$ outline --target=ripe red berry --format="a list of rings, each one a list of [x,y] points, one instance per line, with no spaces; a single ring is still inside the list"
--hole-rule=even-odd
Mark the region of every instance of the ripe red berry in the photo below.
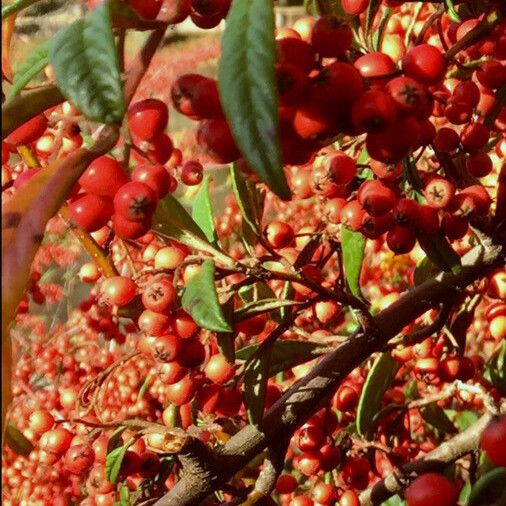
[[[341,0],[341,4],[343,9],[347,14],[355,16],[365,12],[368,6],[368,0]]]
[[[70,447],[67,451],[64,458],[65,469],[70,472],[77,475],[81,475],[90,469],[93,464],[95,456],[94,452],[90,444],[78,444]]]
[[[172,141],[169,135],[165,134],[161,134],[153,139],[149,145],[147,149],[147,156],[150,161],[154,164],[165,164],[170,158],[172,154],[174,146]]]
[[[457,149],[460,142],[460,138],[457,132],[452,128],[447,127],[443,127],[437,131],[433,142],[436,149],[444,153],[451,153]]]
[[[185,185],[192,186],[197,185],[201,183],[203,178],[203,167],[201,163],[197,161],[193,160],[188,160],[183,166],[181,172],[181,180]]]
[[[192,377],[188,375],[179,381],[167,386],[166,391],[167,400],[176,406],[180,406],[187,403],[191,401],[195,393],[197,385],[195,381]]]
[[[151,229],[152,221],[151,216],[142,221],[133,221],[126,219],[123,215],[117,214],[112,215],[112,222],[114,231],[117,236],[123,239],[137,239],[143,236]]]
[[[110,219],[114,210],[112,200],[108,197],[99,196],[91,194],[86,194],[75,199],[69,203],[68,208],[69,217],[73,223],[87,232],[93,232],[98,230],[104,226]]]
[[[364,216],[365,212],[361,204],[357,200],[353,200],[349,202],[342,208],[340,220],[343,225],[353,231],[359,231],[362,226]]]
[[[461,133],[460,140],[463,147],[465,151],[470,152],[474,152],[484,147],[488,142],[490,133],[488,128],[482,123],[472,123],[465,126]]]
[[[480,151],[478,151],[470,156],[466,161],[466,166],[467,170],[471,176],[479,178],[487,176],[491,172],[493,168],[493,164],[491,159],[489,155]]]
[[[376,78],[387,75],[396,70],[396,66],[391,57],[384,53],[378,52],[371,52],[359,57],[354,63],[354,67],[358,69],[361,75],[365,78]]]
[[[276,484],[276,492],[280,494],[290,494],[295,490],[297,486],[297,482],[296,478],[292,475],[286,474],[281,474],[278,478]]]
[[[284,248],[288,246],[293,242],[294,238],[294,232],[292,228],[288,223],[279,221],[274,221],[268,224],[265,230],[265,235],[267,240],[271,247],[276,248],[274,249]]]
[[[365,92],[353,103],[352,110],[352,119],[353,123],[359,130],[370,132],[380,131],[384,129],[396,119],[396,104],[392,97],[386,92],[379,90],[370,90]]]
[[[393,190],[388,187],[378,180],[371,180],[361,184],[358,193],[358,200],[364,210],[372,216],[379,216],[385,214],[393,208],[396,202],[397,198]]]
[[[128,4],[129,3],[132,9],[136,11],[138,15],[146,19],[150,19],[151,20],[156,18],[160,10],[164,0],[129,0]]]
[[[146,308],[156,312],[163,313],[172,309],[177,301],[177,294],[171,279],[166,278],[153,281],[143,290],[142,301]]]
[[[429,44],[422,44],[412,48],[402,59],[402,69],[406,75],[424,84],[429,85],[437,84],[444,76],[446,72],[446,63],[443,55],[439,49]]]
[[[486,88],[492,89],[498,89],[506,84],[506,67],[500,61],[493,60],[482,62],[480,69],[476,71],[476,77],[479,83]]]
[[[208,119],[200,122],[197,134],[197,143],[212,156],[217,163],[229,163],[238,159],[240,155],[239,151],[232,136],[228,123],[223,119]]]
[[[118,189],[123,185],[127,183],[129,179],[127,173],[119,163],[114,159],[108,156],[102,156],[93,161],[79,179],[79,184],[86,192],[101,196],[107,196],[113,198]]]
[[[398,225],[396,225],[388,232],[386,238],[387,244],[391,251],[397,254],[404,254],[408,253],[412,250],[415,245],[416,241],[416,236],[413,230],[409,228]]]
[[[159,199],[163,198],[170,190],[171,182],[171,176],[167,170],[161,165],[141,164],[143,165],[138,165],[132,174],[132,180],[144,183],[156,192]]]
[[[311,44],[320,57],[337,57],[345,53],[351,45],[353,38],[353,33],[348,23],[334,15],[324,15],[317,19],[312,29],[311,36]]]
[[[278,64],[290,64],[296,66],[305,73],[309,73],[315,65],[316,59],[315,51],[311,45],[300,39],[291,37],[276,40],[276,55]]]
[[[172,334],[165,334],[154,338],[150,343],[150,351],[154,359],[160,362],[170,362],[176,359],[182,347],[182,342],[180,338]]]
[[[455,186],[449,181],[441,177],[435,176],[429,180],[424,189],[424,195],[427,201],[428,205],[437,209],[443,209],[449,205],[455,193]]]
[[[404,114],[413,114],[420,118],[426,114],[431,112],[432,101],[425,87],[417,81],[408,77],[401,76],[390,80],[385,87],[385,91],[388,92],[395,102],[398,110]]]
[[[65,453],[70,446],[73,436],[69,431],[59,426],[58,428],[48,431],[42,434],[39,445],[41,449],[49,453],[57,454],[61,455],[61,454]]]
[[[151,98],[134,103],[128,110],[128,122],[130,130],[134,136],[145,141],[152,141],[157,137],[163,133],[167,125],[169,116],[167,105],[160,100]]]
[[[482,433],[480,445],[494,465],[499,466],[506,466],[506,415],[501,415],[490,422]]]
[[[115,213],[120,215],[126,219],[132,221],[143,221],[151,217],[156,207],[158,199],[155,193],[147,184],[135,181],[124,184],[118,191],[114,198],[114,207]]]
[[[105,296],[110,303],[121,307],[127,305],[135,297],[137,289],[135,282],[130,278],[123,276],[114,276],[107,278],[102,282],[101,289],[102,294]]]
[[[207,378],[213,382],[217,384],[221,385],[226,383],[234,377],[235,373],[235,367],[232,363],[231,365],[224,356],[220,354],[216,354],[211,357],[207,363],[204,372]]]
[[[433,506],[455,506],[458,496],[457,490],[454,484],[443,475],[434,473],[427,473],[417,478],[405,491],[405,496],[408,506],[426,506],[429,504]]]

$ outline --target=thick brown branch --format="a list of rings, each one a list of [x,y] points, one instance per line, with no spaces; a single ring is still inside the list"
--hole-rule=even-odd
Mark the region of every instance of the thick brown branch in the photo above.
[[[486,250],[482,247],[476,247],[465,255],[462,260],[463,266],[462,271],[458,276],[448,273],[441,273],[410,291],[374,318],[380,332],[373,337],[359,330],[333,352],[320,361],[308,375],[295,384],[273,405],[264,418],[262,425],[263,431],[251,426],[247,426],[229,440],[219,454],[219,466],[214,468],[212,479],[202,480],[192,474],[184,473],[182,478],[169,493],[157,502],[156,506],[189,506],[198,504],[220,484],[225,482],[241,469],[254,457],[271,444],[286,437],[331,399],[343,379],[374,352],[379,350],[407,324],[432,307],[442,303],[469,284],[484,275],[488,269],[503,261],[501,248],[492,245]]]

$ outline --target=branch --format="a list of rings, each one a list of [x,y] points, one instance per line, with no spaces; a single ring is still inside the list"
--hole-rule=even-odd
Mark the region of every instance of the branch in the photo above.
[[[189,506],[197,504],[216,489],[220,483],[225,483],[253,458],[272,444],[290,435],[315,412],[329,402],[344,378],[373,353],[382,349],[389,340],[400,332],[405,325],[421,315],[433,306],[443,303],[468,285],[484,275],[488,270],[504,261],[501,248],[492,245],[486,249],[482,246],[475,247],[462,258],[463,267],[460,274],[441,273],[410,291],[376,316],[374,320],[379,332],[372,336],[360,330],[356,332],[333,352],[321,360],[308,375],[293,385],[267,412],[262,423],[262,431],[255,427],[248,425],[230,439],[218,453],[219,465],[213,469],[212,479],[203,480],[191,474],[184,473],[172,490],[157,502],[155,506]]]
[[[384,479],[365,491],[360,496],[360,500],[361,506],[372,506],[381,504],[390,497],[398,493],[410,484],[418,475],[430,472],[439,472],[443,471],[447,464],[451,463],[465,455],[473,451],[479,447],[481,434],[492,418],[492,415],[487,413],[481,417],[478,421],[467,429],[442,444],[430,452],[424,457],[408,464],[404,466],[397,472],[391,474]]]

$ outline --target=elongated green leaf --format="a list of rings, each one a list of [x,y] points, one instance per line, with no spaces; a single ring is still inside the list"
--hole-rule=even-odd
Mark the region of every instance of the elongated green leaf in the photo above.
[[[153,380],[153,375],[149,373],[148,373],[143,382],[141,388],[140,388],[138,393],[137,400],[138,402],[141,401],[149,388]]]
[[[211,253],[218,260],[228,266],[233,266],[235,261],[209,243],[204,233],[180,203],[171,195],[168,195],[159,202],[154,216],[153,225],[153,230],[158,233],[176,240],[194,249]]]
[[[234,364],[235,360],[235,336],[233,332],[219,332],[216,337],[219,349],[229,363]],[[223,313],[225,317],[226,321],[232,321],[232,317],[234,308],[233,298],[230,298],[222,307]]]
[[[439,272],[439,269],[427,256],[420,260],[416,266],[414,274],[414,283],[416,287],[432,277]]]
[[[6,102],[10,102],[36,75],[42,71],[49,62],[49,43],[45,43],[38,46],[22,64],[14,76],[13,81],[13,85],[9,92]]]
[[[274,342],[264,347],[259,347],[246,363],[244,375],[244,398],[249,422],[254,425],[259,426],[263,416],[265,401],[267,382],[269,377],[270,363]]]
[[[278,340],[273,345],[270,358],[269,377],[273,376],[278,373],[287,370],[300,364],[311,360],[329,352],[329,348],[324,346],[320,343],[308,341],[284,340]],[[255,344],[237,350],[236,354],[236,358],[240,360],[249,360],[255,353],[259,346]]]
[[[435,403],[431,403],[420,410],[422,418],[436,429],[444,433],[452,434],[457,432],[456,428],[442,408],[441,408]]]
[[[458,429],[458,430],[463,431],[470,427],[472,425],[477,422],[478,416],[475,412],[467,410],[463,411],[458,411],[450,409],[444,409],[444,411],[447,415],[453,422]]]
[[[418,239],[421,247],[432,262],[445,272],[452,272],[455,274],[459,274],[462,268],[460,257],[455,251],[441,232],[428,236],[419,235]]]
[[[204,233],[207,239],[211,244],[216,245],[217,243],[217,236],[215,228],[214,218],[212,205],[209,188],[209,176],[205,175],[193,204],[192,213],[192,218]]]
[[[381,0],[370,0],[369,5],[366,11],[365,28],[365,32],[367,38],[372,35],[371,31],[373,26],[374,20],[381,4]]]
[[[445,0],[446,12],[450,20],[456,23],[462,23],[462,19],[456,10],[452,0]]]
[[[291,195],[282,167],[281,151],[278,134],[278,100],[274,66],[276,61],[274,32],[275,26],[272,0],[233,0],[222,39],[222,53],[218,74],[218,82],[222,104],[234,137],[241,152],[251,167],[266,184],[281,198],[289,199]]]
[[[5,442],[14,453],[27,457],[31,452],[34,448],[33,444],[11,423],[9,423],[6,428],[5,433]]]
[[[113,484],[117,481],[125,454],[129,446],[128,445],[124,445],[116,448],[107,454],[105,467],[106,471],[106,480]]]
[[[13,0],[8,4],[2,7],[2,13],[1,15],[3,20],[12,15],[30,6],[40,0]]]
[[[234,314],[234,321],[238,322],[252,317],[256,315],[274,311],[286,307],[293,307],[304,303],[300,301],[286,300],[282,300],[275,298],[271,299],[265,299],[252,302],[236,310]]]
[[[389,353],[382,353],[376,360],[370,370],[362,390],[357,410],[357,430],[360,435],[370,440],[374,437],[374,417],[380,409],[382,400],[385,393],[391,385],[400,366],[399,362],[395,361]]]
[[[123,485],[120,490],[120,505],[123,506],[131,506],[131,502],[130,491],[128,487],[129,486]]]
[[[120,427],[116,428],[109,438],[107,450],[107,454],[111,453],[112,451],[120,446],[121,446],[121,437],[126,428],[125,426],[118,426]]]
[[[483,475],[473,486],[466,506],[477,506],[504,505],[506,501],[506,468],[502,467],[498,467]]]
[[[351,293],[356,297],[363,299],[363,297],[359,283],[361,270],[364,257],[366,240],[364,236],[358,232],[354,232],[343,226],[341,228],[341,243],[343,255],[343,261],[346,279]]]
[[[255,233],[258,229],[259,219],[255,205],[254,190],[252,186],[240,172],[235,163],[230,164],[230,175],[232,184],[232,188],[243,219]]]
[[[108,124],[121,123],[125,109],[125,104],[122,87],[117,53],[112,29],[108,2],[102,2],[98,7],[84,18],[59,31],[53,39],[50,48],[50,61],[53,67],[58,87],[66,98],[72,101],[81,112],[91,120]]]
[[[190,279],[186,286],[181,300],[183,309],[190,314],[197,324],[206,329],[218,332],[232,332],[231,326],[225,317],[217,295],[214,276],[215,266],[213,260],[205,260],[202,265],[200,272]]]

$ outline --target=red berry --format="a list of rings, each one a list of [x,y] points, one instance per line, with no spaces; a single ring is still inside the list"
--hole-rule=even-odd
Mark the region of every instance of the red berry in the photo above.
[[[163,0],[129,0],[128,4],[129,3],[132,9],[136,11],[138,15],[146,19],[150,19],[151,20],[156,18],[163,4]]]
[[[386,75],[396,70],[396,66],[391,57],[386,54],[379,52],[370,52],[358,58],[354,63],[355,68],[357,68],[362,76],[366,78],[377,78]]]
[[[396,202],[397,198],[394,192],[388,187],[378,180],[371,180],[361,184],[358,193],[358,201],[364,209],[367,212],[372,216],[379,216],[385,214],[393,208]]]
[[[115,213],[120,215],[126,219],[132,221],[143,221],[150,218],[154,212],[158,201],[156,194],[147,184],[135,181],[124,184],[117,192],[114,199],[114,207]]]
[[[128,122],[130,130],[134,136],[145,141],[152,141],[157,137],[163,133],[167,125],[169,115],[167,105],[160,100],[151,98],[137,102],[131,106],[128,111]]]
[[[470,152],[474,152],[484,147],[488,142],[490,133],[488,128],[484,124],[480,123],[472,123],[465,126],[461,133],[460,139],[463,147],[465,151]]]
[[[449,205],[455,193],[455,186],[449,181],[441,177],[435,176],[429,180],[424,189],[424,195],[427,201],[428,205],[437,209],[443,209]]]
[[[95,457],[92,447],[88,444],[72,445],[66,452],[64,460],[65,469],[70,472],[77,475],[81,475],[90,469],[93,464]]]
[[[446,63],[443,55],[439,49],[434,46],[427,44],[422,44],[412,48],[402,59],[402,69],[406,75],[424,84],[429,85],[437,84],[444,76],[446,72]]]
[[[276,40],[276,55],[278,64],[290,64],[296,66],[305,73],[309,73],[313,68],[315,64],[316,58],[315,50],[306,42],[300,39],[290,37]]]
[[[389,249],[396,254],[405,254],[411,251],[415,245],[416,241],[416,236],[413,230],[402,226],[396,225],[388,232],[386,238]]]
[[[197,185],[201,183],[203,178],[203,167],[201,163],[193,160],[188,160],[183,166],[181,172],[181,181],[188,186],[192,186]]]
[[[167,170],[161,165],[154,165],[144,164],[142,165],[138,165],[132,174],[132,180],[144,183],[154,191],[155,191],[159,199],[163,198],[169,192],[171,184],[171,176]]]
[[[396,106],[395,102],[389,94],[380,90],[370,90],[365,92],[353,103],[352,110],[352,120],[354,125],[360,130],[369,132],[380,131],[386,128],[389,124],[393,123],[396,117]]]
[[[130,278],[123,276],[112,276],[104,280],[101,286],[101,291],[110,303],[121,307],[127,305],[135,297],[137,289],[135,282]]]
[[[426,506],[429,504],[432,506],[455,506],[458,496],[457,490],[454,484],[443,475],[434,473],[427,473],[417,478],[405,491],[405,496],[408,506]]]
[[[294,238],[294,232],[291,226],[285,222],[277,221],[273,221],[266,227],[265,231],[265,235],[268,242],[274,249],[284,248],[288,246],[293,242]]]
[[[207,378],[213,382],[217,384],[221,385],[226,383],[234,377],[235,373],[235,367],[232,363],[231,365],[224,356],[220,354],[216,354],[211,357],[205,367],[204,372]]]
[[[353,33],[348,23],[334,15],[324,15],[317,19],[312,29],[311,36],[311,44],[320,57],[337,57],[345,53],[351,45],[353,38]]]
[[[154,164],[165,164],[170,158],[172,154],[174,146],[172,141],[170,137],[166,134],[161,134],[153,139],[148,147],[147,152],[148,159]]]
[[[71,221],[87,232],[93,232],[98,230],[104,226],[110,219],[114,210],[112,200],[108,197],[104,197],[91,194],[88,194],[75,198],[68,206],[68,211]]]
[[[79,184],[86,192],[101,196],[107,196],[113,198],[119,188],[128,182],[129,178],[126,172],[120,164],[114,159],[108,156],[102,156],[93,161],[88,167],[79,180]]]
[[[151,229],[152,221],[150,217],[142,221],[133,221],[126,219],[123,215],[115,214],[112,217],[113,229],[117,236],[123,239],[137,239],[143,236]]]
[[[204,149],[219,163],[229,163],[238,159],[240,155],[239,151],[232,136],[228,123],[223,119],[208,119],[200,122],[197,134],[197,143]]]
[[[156,312],[163,313],[172,309],[177,301],[177,294],[172,281],[173,280],[168,279],[161,279],[150,283],[144,290],[142,297],[142,302],[146,308]]]

